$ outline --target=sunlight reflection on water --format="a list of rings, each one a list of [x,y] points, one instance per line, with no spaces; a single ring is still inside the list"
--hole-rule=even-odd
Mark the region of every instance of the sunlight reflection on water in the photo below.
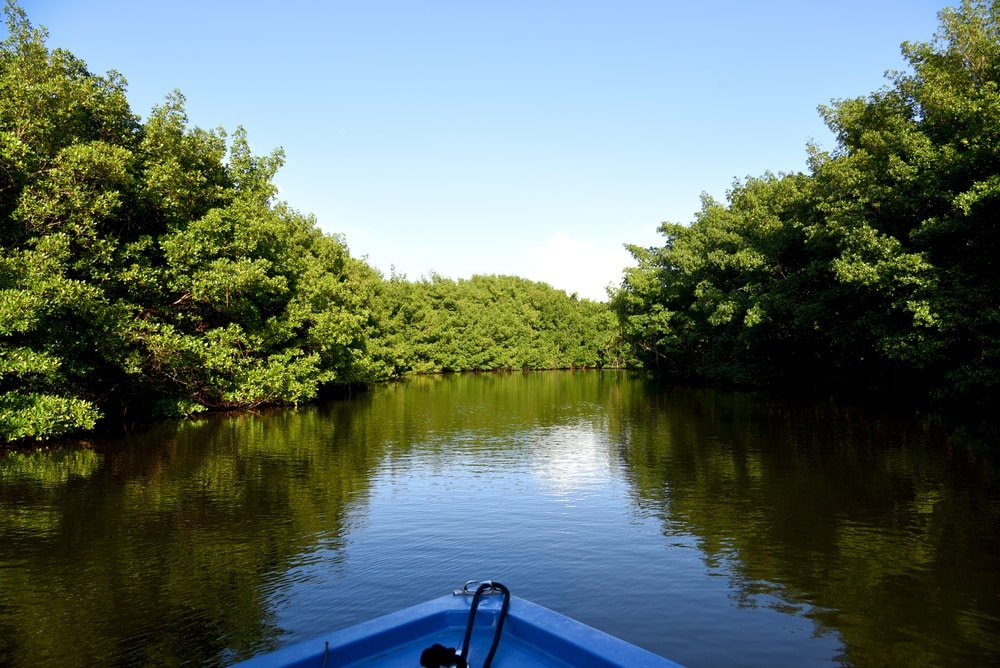
[[[583,493],[587,488],[600,486],[610,479],[621,476],[613,469],[606,440],[590,425],[581,423],[576,425],[551,427],[532,435],[531,440],[534,445],[530,453],[531,467],[542,488],[557,497],[572,497]]]
[[[70,647],[81,664],[216,664],[345,626],[443,594],[470,578],[496,578],[520,595],[688,665],[985,665],[1000,656],[996,525],[999,507],[994,464],[975,450],[942,446],[911,424],[868,420],[836,407],[795,407],[741,394],[659,390],[632,376],[602,373],[465,376],[421,379],[380,388],[349,401],[261,416],[235,416],[176,424],[90,450],[0,458],[0,665],[58,663]]]

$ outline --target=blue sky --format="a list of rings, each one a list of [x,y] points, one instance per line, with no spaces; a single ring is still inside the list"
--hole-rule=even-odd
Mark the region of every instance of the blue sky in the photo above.
[[[885,85],[884,71],[904,68],[899,43],[932,39],[944,0],[675,1],[671,0],[341,1],[176,0],[151,3],[115,0],[21,0],[32,22],[49,29],[49,46],[68,48],[98,73],[114,68],[126,76],[133,110],[143,117],[175,87],[185,93],[190,124],[206,128],[244,126],[257,153],[284,147],[287,162],[276,178],[283,199],[300,211],[315,214],[323,231],[344,235],[351,251],[388,275],[391,267],[412,279],[434,272],[456,278],[479,273],[518,274],[587,297],[603,299],[605,285],[618,282],[629,257],[623,244],[660,245],[659,222],[691,222],[703,191],[721,200],[736,177],[804,170],[807,141],[832,148],[832,138],[815,109],[830,100],[867,94]]]

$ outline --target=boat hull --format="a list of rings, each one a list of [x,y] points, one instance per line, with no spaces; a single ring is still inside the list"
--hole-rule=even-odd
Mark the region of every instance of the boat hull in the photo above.
[[[412,668],[419,666],[422,651],[436,643],[448,647],[460,647],[468,619],[472,597],[449,595],[389,614],[370,621],[258,656],[240,664],[240,668],[321,668],[365,666]],[[511,597],[510,608],[503,627],[502,638],[492,664],[495,668],[546,666],[584,666],[598,668],[619,666],[661,668],[680,665],[662,657],[543,607],[517,597]],[[481,665],[487,653],[499,616],[501,601],[495,595],[482,598],[475,620],[468,660],[471,667]]]

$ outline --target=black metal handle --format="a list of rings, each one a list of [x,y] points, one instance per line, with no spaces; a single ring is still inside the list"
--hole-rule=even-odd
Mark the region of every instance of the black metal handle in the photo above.
[[[510,605],[510,592],[508,588],[498,582],[484,582],[477,589],[473,598],[462,646],[461,657],[468,662],[468,654],[474,622],[480,599],[486,591],[500,591],[504,596],[492,642],[486,658],[483,664],[483,668],[489,668],[491,664],[498,647],[504,622]]]

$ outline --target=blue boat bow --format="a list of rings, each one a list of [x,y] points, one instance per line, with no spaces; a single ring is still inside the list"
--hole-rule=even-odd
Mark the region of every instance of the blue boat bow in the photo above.
[[[503,616],[504,596],[473,596],[468,583],[462,590],[347,628],[252,658],[240,664],[240,668],[323,668],[364,666],[417,668],[425,652],[436,645],[456,651],[472,667],[492,664],[495,668],[550,666],[657,668],[675,667],[679,664],[553,611],[515,596],[509,596],[509,608]],[[495,637],[500,638],[497,646],[493,647]],[[487,594],[503,592],[491,589]]]

